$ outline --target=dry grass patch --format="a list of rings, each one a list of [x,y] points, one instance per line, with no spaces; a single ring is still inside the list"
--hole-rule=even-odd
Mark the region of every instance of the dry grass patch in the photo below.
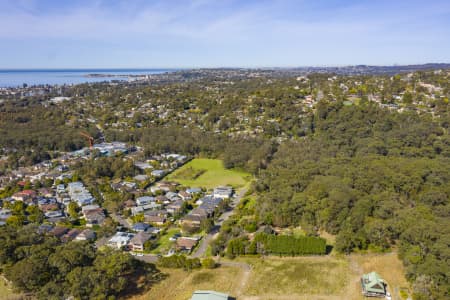
[[[391,293],[393,297],[393,300],[398,300],[405,299],[400,296],[400,290],[409,290],[409,285],[404,275],[404,268],[402,262],[397,258],[397,253],[393,252],[394,253],[380,254],[354,254],[349,257],[350,265],[353,266],[352,270],[357,275],[374,271],[378,273],[388,284],[388,289]],[[353,283],[354,289],[354,293],[360,292],[359,277],[357,278],[359,282]],[[353,299],[362,299],[362,296],[350,298]]]
[[[15,300],[24,299],[22,295],[17,294],[13,292],[3,279],[3,278],[0,277],[0,299],[5,300]]]
[[[278,258],[272,257],[264,260],[258,259],[252,259],[247,261],[253,266],[252,272],[247,287],[243,293],[248,296],[261,296],[257,299],[270,299],[277,296],[282,297],[288,295],[295,299],[299,298],[303,295],[333,295],[340,294],[343,286],[347,285],[348,279],[348,262],[344,259],[338,259],[330,257],[311,257],[289,258]]]
[[[364,300],[359,281],[362,274],[372,271],[376,271],[387,281],[394,300],[402,300],[399,293],[401,289],[409,287],[404,275],[403,267],[395,252],[388,254],[353,254],[349,256],[320,256],[285,258],[275,257],[262,258],[252,257],[237,258],[233,262],[244,262],[252,266],[251,271],[246,271],[241,267],[224,266],[211,270],[204,269],[187,272],[176,269],[161,269],[169,276],[163,281],[155,285],[149,293],[140,297],[133,298],[134,300],[163,299],[188,300],[195,290],[215,290],[227,293],[241,300]]]
[[[178,269],[167,269],[161,268],[162,272],[169,276],[162,282],[156,285],[146,294],[142,296],[133,298],[133,300],[148,300],[152,299],[163,300],[185,300],[190,298],[195,290],[214,290],[230,294],[231,296],[235,296],[238,289],[240,280],[243,271],[239,268],[229,267],[222,267],[215,269],[201,269],[188,272]]]

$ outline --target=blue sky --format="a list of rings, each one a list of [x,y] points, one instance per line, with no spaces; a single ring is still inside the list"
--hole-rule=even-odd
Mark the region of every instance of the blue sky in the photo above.
[[[39,0],[0,0],[0,68],[39,68],[178,67],[274,67],[364,64],[385,65],[436,62],[450,62],[450,0],[417,1],[413,0],[362,0],[358,1],[342,0],[185,0],[87,0],[83,1]]]

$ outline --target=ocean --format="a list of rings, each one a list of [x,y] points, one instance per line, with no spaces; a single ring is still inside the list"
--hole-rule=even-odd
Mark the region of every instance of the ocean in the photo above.
[[[73,84],[77,84],[91,82],[99,82],[115,80],[126,80],[128,79],[127,75],[135,75],[158,74],[175,71],[174,69],[27,69],[13,69],[0,69],[0,87],[17,87],[27,83],[28,86],[46,84],[54,85]],[[118,75],[114,77],[87,77],[88,74]]]

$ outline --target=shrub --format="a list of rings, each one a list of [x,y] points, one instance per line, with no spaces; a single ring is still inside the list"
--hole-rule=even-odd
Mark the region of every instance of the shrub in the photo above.
[[[203,259],[201,263],[202,265],[202,267],[209,269],[213,269],[217,267],[217,265],[215,261],[213,260],[215,259],[210,258],[206,258],[204,259]]]

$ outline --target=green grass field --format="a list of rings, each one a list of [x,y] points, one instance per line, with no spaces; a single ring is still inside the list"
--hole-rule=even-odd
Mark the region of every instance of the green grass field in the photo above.
[[[174,235],[174,234],[179,233],[181,231],[177,228],[169,228],[166,233],[159,238],[158,243],[158,247],[149,252],[153,254],[161,254],[159,253],[165,254],[171,247],[174,243],[168,239]]]
[[[193,160],[166,177],[165,179],[178,182],[184,186],[199,187],[210,189],[222,185],[230,185],[235,188],[239,188],[245,185],[251,178],[250,174],[242,171],[225,169],[221,160],[215,159],[193,159]]]

